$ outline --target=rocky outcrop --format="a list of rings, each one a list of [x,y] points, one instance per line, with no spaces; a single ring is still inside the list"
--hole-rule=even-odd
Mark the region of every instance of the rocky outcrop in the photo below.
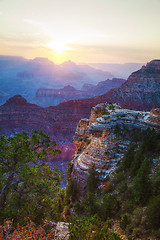
[[[80,195],[83,195],[85,191],[86,181],[88,177],[88,170],[93,164],[100,175],[100,179],[103,180],[115,170],[116,165],[123,155],[126,149],[130,142],[135,131],[137,131],[149,128],[160,129],[160,119],[159,110],[157,109],[150,112],[144,112],[120,108],[118,105],[106,104],[99,104],[93,108],[91,112],[90,119],[82,119],[79,123],[76,130],[74,137],[74,143],[76,147],[75,155],[73,159],[72,178],[77,186],[79,191]]]
[[[55,238],[53,239],[62,239],[67,240],[69,237],[69,223],[63,222],[57,222],[55,230]]]

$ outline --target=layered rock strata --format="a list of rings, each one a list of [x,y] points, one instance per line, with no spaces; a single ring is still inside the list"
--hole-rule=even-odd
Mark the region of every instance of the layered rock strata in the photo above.
[[[62,154],[57,158],[61,158],[63,160],[71,160],[74,153],[74,144],[72,143],[72,139],[76,128],[77,122],[83,117],[88,117],[88,111],[85,111],[85,107],[80,109],[77,107],[73,109],[72,102],[68,103],[67,106],[61,105],[58,107],[50,107],[46,108],[37,106],[38,105],[28,103],[23,97],[19,95],[15,95],[15,96],[9,99],[4,105],[0,106],[0,135],[10,136],[20,132],[24,131],[30,134],[35,130],[43,130],[45,134],[49,135],[53,139],[57,142],[58,146],[62,151]]]
[[[84,100],[86,103],[87,108],[88,106],[88,110],[95,105],[103,102],[114,103],[120,104],[122,107],[135,109],[138,110],[150,110],[153,108],[159,108],[160,106],[160,60],[152,60],[151,62],[147,63],[147,65],[142,67],[141,69],[136,72],[132,73],[129,77],[126,82],[119,87],[111,90],[105,94],[89,99],[81,100],[77,100],[74,102],[74,106],[83,104]]]
[[[88,170],[93,164],[95,168],[99,173],[100,178],[102,181],[115,170],[116,165],[120,160],[132,139],[134,132],[149,128],[160,129],[160,110],[158,109],[153,110],[150,112],[144,112],[125,109],[120,108],[117,104],[99,104],[93,108],[92,107],[90,118],[88,119],[82,119],[79,123],[76,130],[74,138],[74,143],[76,147],[75,155],[73,159],[72,178],[77,186],[80,195],[84,195],[86,183],[88,176]]]

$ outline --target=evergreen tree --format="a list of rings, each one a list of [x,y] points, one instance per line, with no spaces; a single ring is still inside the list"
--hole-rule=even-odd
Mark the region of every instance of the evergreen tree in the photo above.
[[[124,154],[123,158],[122,159],[122,164],[124,169],[129,169],[134,159],[135,151],[135,145],[132,143],[130,143],[127,149]]]
[[[131,174],[132,177],[136,175],[139,168],[140,168],[141,164],[144,160],[143,150],[142,145],[137,149],[137,150],[135,154],[134,160],[132,162],[130,170]]]
[[[96,172],[95,167],[93,164],[89,169],[88,174],[89,174],[88,176],[86,188],[87,192],[96,193],[97,189],[98,191],[99,179],[99,175],[97,171]]]
[[[44,218],[49,216],[52,211],[53,203],[57,204],[56,203],[56,198],[61,190],[58,186],[60,182],[62,175],[57,170],[57,168],[52,168],[41,163],[37,164],[37,160],[41,160],[45,158],[49,154],[55,155],[61,151],[55,148],[57,142],[51,141],[50,138],[41,131],[34,131],[30,138],[25,132],[17,134],[13,137],[9,137],[8,139],[3,136],[0,137],[0,213],[1,219],[9,217],[15,219],[15,220],[22,219],[26,216],[37,222]]]
[[[151,182],[149,174],[151,170],[151,165],[148,159],[145,159],[142,164],[138,171],[133,183],[133,189],[135,198],[138,203],[146,204],[145,203],[147,202],[151,195]]]

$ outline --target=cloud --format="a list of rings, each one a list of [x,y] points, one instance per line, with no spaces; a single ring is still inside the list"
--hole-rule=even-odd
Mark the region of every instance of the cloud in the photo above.
[[[24,22],[31,25],[36,26],[36,27],[39,26],[39,27],[42,26],[42,23],[36,20],[30,19],[23,19]]]
[[[110,45],[81,45],[71,44],[68,46],[72,47],[77,55],[80,54],[90,57],[92,62],[94,56],[95,61],[97,58],[98,60],[99,61],[107,61],[120,62],[126,62],[130,61],[141,62],[145,62],[147,58],[151,59],[155,58],[155,56],[159,57],[160,53],[160,46],[158,50],[157,47],[153,48],[142,47],[140,46],[136,47],[130,46],[132,47],[117,45],[118,46]],[[103,59],[101,60],[98,59]]]
[[[50,38],[46,36],[42,35],[41,34],[36,32],[31,35],[24,32],[20,35],[17,35],[19,36],[13,34],[3,35],[1,33],[0,38],[0,44],[2,44],[6,46],[13,47],[19,47],[17,46],[24,47],[31,47],[44,46],[49,40],[50,42]]]

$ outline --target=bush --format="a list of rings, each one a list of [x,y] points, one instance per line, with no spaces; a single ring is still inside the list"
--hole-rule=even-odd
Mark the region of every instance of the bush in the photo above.
[[[70,225],[69,226],[70,233],[69,240],[89,240],[87,239],[94,240],[107,240],[105,239],[112,240],[121,240],[120,236],[111,229],[107,223],[103,223],[100,218],[96,215],[89,217],[77,217],[73,218]]]

